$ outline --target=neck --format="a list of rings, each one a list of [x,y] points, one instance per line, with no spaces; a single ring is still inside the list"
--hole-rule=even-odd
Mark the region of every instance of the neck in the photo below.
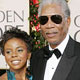
[[[27,80],[26,77],[26,67],[22,68],[23,69],[13,71],[14,70],[11,70],[15,73],[15,76],[16,80]]]

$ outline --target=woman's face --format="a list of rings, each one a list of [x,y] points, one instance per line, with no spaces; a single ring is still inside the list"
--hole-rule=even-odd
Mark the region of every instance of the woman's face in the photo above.
[[[20,39],[16,38],[13,38],[9,40],[5,43],[4,47],[4,51],[6,62],[7,62],[9,66],[12,71],[17,70],[23,69],[25,66],[26,68],[27,58],[28,57],[27,54],[28,56],[27,51],[27,47],[25,42]]]

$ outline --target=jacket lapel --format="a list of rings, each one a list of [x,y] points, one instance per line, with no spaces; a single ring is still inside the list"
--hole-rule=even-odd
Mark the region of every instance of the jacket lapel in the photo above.
[[[42,49],[44,50],[41,50],[41,54],[39,56],[39,62],[37,66],[38,73],[36,74],[37,78],[36,80],[43,80],[44,79],[44,75],[46,64],[49,52],[48,46],[47,46]]]
[[[73,65],[76,60],[77,57],[74,55],[74,48],[75,42],[70,38],[66,48],[59,63],[54,75],[52,79],[53,80],[66,80],[67,77],[72,68]]]

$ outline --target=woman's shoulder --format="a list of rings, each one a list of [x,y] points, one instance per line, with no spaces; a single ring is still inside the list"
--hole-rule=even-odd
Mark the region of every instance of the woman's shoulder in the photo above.
[[[7,73],[4,73],[1,77],[0,75],[0,80],[7,80]]]
[[[32,80],[33,77],[32,76],[28,76],[26,77],[30,80]]]
[[[32,80],[33,77],[32,76],[29,71],[27,71],[26,77],[28,78],[28,80]],[[28,70],[28,69],[27,69]]]

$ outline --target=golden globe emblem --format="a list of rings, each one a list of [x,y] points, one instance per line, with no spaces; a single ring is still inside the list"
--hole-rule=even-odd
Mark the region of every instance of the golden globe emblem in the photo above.
[[[69,2],[71,0],[66,0],[66,2]]]

